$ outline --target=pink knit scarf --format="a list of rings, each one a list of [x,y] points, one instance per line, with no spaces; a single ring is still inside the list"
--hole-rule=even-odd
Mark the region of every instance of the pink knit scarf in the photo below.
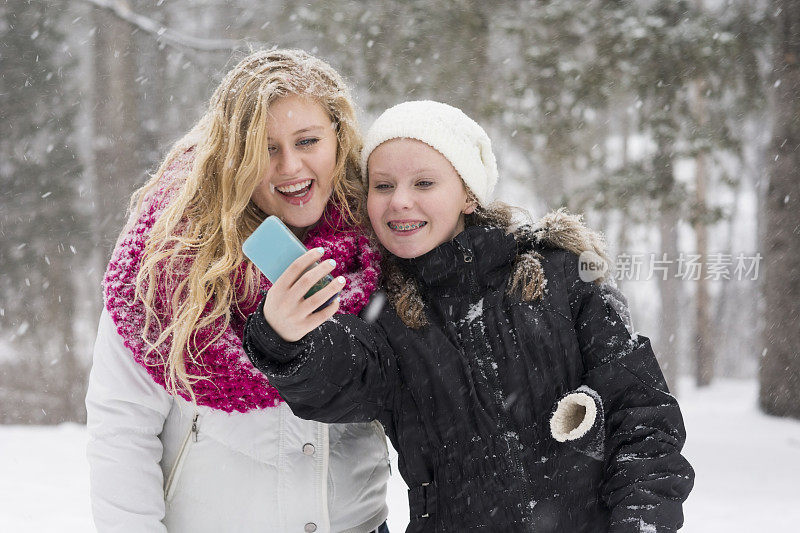
[[[118,241],[104,277],[105,305],[126,347],[130,349],[135,360],[145,368],[154,381],[165,387],[165,357],[170,348],[169,340],[150,353],[142,335],[154,340],[159,332],[151,322],[150,331],[144,333],[145,309],[143,302],[135,297],[135,282],[140,267],[146,239],[153,225],[191,169],[195,151],[190,148],[169,165],[161,179],[160,187],[146,198],[142,207],[127,224]],[[214,324],[197,331],[196,346],[205,346],[222,329],[221,337],[200,354],[199,365],[186,358],[186,371],[207,378],[198,381],[192,386],[199,404],[229,412],[277,406],[283,400],[263,375],[253,367],[242,348],[242,336],[246,317],[257,308],[258,298],[250,296],[230,309],[230,324],[223,330],[224,321],[220,317]],[[345,225],[340,214],[330,203],[320,222],[310,230],[305,241],[307,247],[324,247],[326,258],[333,258],[337,264],[332,274],[345,276],[347,283],[341,294],[340,313],[356,314],[362,309],[377,286],[380,273],[380,255],[363,234]],[[165,285],[165,276],[174,284],[175,272],[160,277],[156,293],[166,296],[152,303],[161,324],[170,323],[166,294],[170,294]],[[259,283],[264,291],[271,286],[262,275]],[[240,280],[243,266],[231,276],[233,281]],[[188,401],[189,395],[181,390],[180,395]]]

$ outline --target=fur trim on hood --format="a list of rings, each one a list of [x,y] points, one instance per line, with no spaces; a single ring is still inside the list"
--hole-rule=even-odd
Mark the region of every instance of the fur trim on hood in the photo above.
[[[611,263],[607,255],[605,238],[601,233],[591,230],[585,225],[582,215],[569,213],[566,208],[562,207],[543,216],[531,226],[523,226],[513,233],[520,244],[527,240],[534,243],[560,249],[566,250],[580,256],[583,252],[591,252],[604,261],[607,267],[603,275],[594,280],[597,284],[601,284],[611,277],[610,267]]]
[[[627,300],[616,284],[612,270],[613,263],[607,254],[605,237],[600,233],[589,229],[583,221],[582,215],[571,214],[564,207],[545,215],[531,226],[524,226],[517,229],[514,234],[520,248],[512,273],[512,278],[509,284],[509,293],[521,286],[523,299],[532,300],[540,297],[546,283],[541,262],[541,255],[530,249],[525,250],[525,243],[543,245],[566,250],[580,256],[586,252],[590,252],[596,256],[591,259],[603,261],[606,267],[602,275],[593,280],[600,288],[600,292],[605,301],[619,314],[630,334],[634,336],[634,329]]]
[[[610,262],[606,254],[605,237],[585,226],[582,215],[570,214],[564,207],[545,215],[532,225],[518,227],[513,233],[518,245],[518,254],[514,262],[508,287],[509,294],[519,291],[523,300],[528,301],[536,300],[542,296],[546,283],[543,268],[541,264],[542,256],[532,248],[534,244],[567,250],[579,256],[585,252],[593,254],[592,260],[604,262],[605,267],[604,272],[594,281],[601,285],[609,279],[613,282],[609,268]]]

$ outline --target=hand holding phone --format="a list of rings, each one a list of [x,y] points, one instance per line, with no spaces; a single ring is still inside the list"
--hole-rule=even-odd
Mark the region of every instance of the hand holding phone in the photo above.
[[[334,260],[320,261],[323,251],[319,248],[309,251],[277,217],[271,216],[244,242],[243,251],[273,284],[265,299],[263,311],[268,323],[285,341],[296,341],[331,317],[340,308],[336,295],[346,283],[342,275],[335,279],[329,274],[335,266]]]
[[[331,317],[339,308],[339,300],[335,295],[344,286],[345,280],[341,275],[311,296],[306,297],[307,293],[323,278],[329,275],[335,266],[334,260],[318,262],[322,254],[321,248],[309,251],[293,262],[274,283],[264,299],[263,312],[265,318],[275,332],[283,339],[292,342],[297,341]]]

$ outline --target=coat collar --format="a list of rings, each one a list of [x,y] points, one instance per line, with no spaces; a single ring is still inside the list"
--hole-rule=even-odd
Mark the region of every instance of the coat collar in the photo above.
[[[401,265],[411,273],[425,290],[435,292],[451,292],[455,290],[465,291],[469,290],[471,274],[480,286],[499,288],[505,280],[517,252],[517,246],[513,235],[500,228],[484,226],[470,226],[460,233],[452,240],[442,244],[425,254],[416,258],[400,260]]]

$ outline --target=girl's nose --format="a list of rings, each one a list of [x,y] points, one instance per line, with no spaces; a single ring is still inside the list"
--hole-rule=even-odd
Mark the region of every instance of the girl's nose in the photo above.
[[[281,150],[277,157],[277,169],[280,174],[293,176],[301,170],[302,166],[302,161],[300,155],[295,153],[291,150]]]
[[[402,209],[410,208],[413,202],[413,198],[411,192],[406,189],[402,187],[397,187],[393,193],[390,202],[390,207],[397,210]]]

